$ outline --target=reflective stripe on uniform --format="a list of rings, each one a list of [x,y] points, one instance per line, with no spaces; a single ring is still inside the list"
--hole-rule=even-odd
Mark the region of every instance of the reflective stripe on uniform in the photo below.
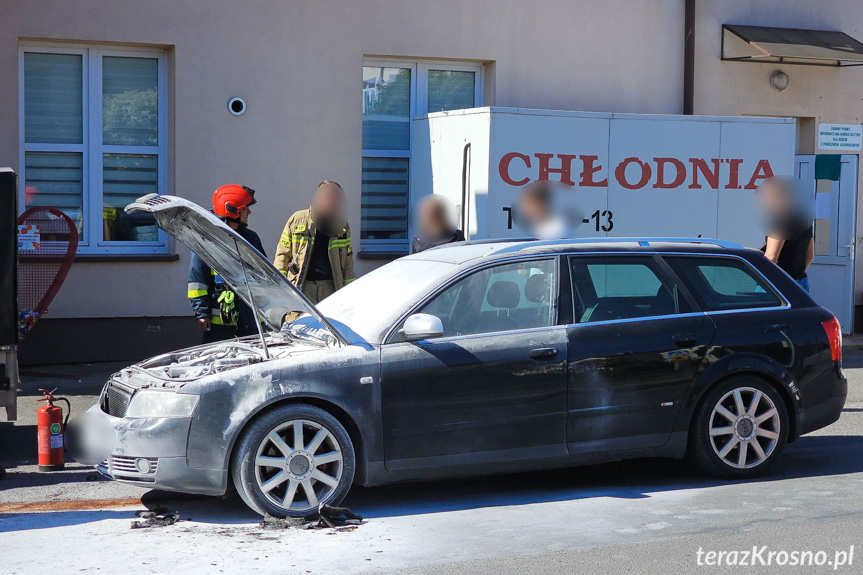
[[[345,280],[345,284],[351,283],[351,282],[355,281],[356,278],[348,278],[346,279]]]
[[[337,248],[342,247],[349,247],[351,244],[351,239],[342,239],[332,238],[329,242],[329,249]]]
[[[292,242],[301,243],[308,243],[309,241],[308,236],[297,234],[291,234],[283,233],[280,239],[280,244],[286,248],[290,248]]]
[[[222,320],[220,310],[217,308],[211,310],[211,323],[215,325],[230,325],[236,325],[231,323],[226,323]]]
[[[188,282],[188,298],[195,298],[208,295],[208,288],[207,284],[198,282]]]

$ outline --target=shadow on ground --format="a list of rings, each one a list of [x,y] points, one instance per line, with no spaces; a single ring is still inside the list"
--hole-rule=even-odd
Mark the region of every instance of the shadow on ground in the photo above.
[[[367,488],[355,486],[344,503],[368,519],[468,510],[488,507],[522,505],[604,497],[630,499],[646,498],[658,492],[721,486],[736,482],[715,479],[696,473],[684,461],[657,459],[641,459],[602,465],[454,480],[390,485]],[[802,438],[790,446],[768,475],[748,482],[765,484],[790,479],[848,474],[863,472],[863,436],[813,436]],[[218,498],[167,493],[155,490],[146,493],[141,501],[148,507],[163,505],[197,522],[242,525],[255,524],[259,518],[236,497]],[[0,514],[0,532],[45,528],[63,525],[74,525],[115,518],[135,519],[134,509],[120,511],[62,511],[49,513],[50,517],[28,517],[36,514]]]
[[[641,459],[603,465],[580,467],[549,471],[413,484],[403,484],[366,488],[354,488],[345,503],[367,517],[381,517],[463,510],[494,506],[527,504],[604,497],[632,499],[647,497],[656,492],[719,486],[738,482],[707,477],[695,471],[684,461],[659,459]],[[788,447],[785,454],[765,477],[749,480],[748,483],[767,483],[789,479],[857,473],[863,471],[863,436],[813,436],[801,438]]]

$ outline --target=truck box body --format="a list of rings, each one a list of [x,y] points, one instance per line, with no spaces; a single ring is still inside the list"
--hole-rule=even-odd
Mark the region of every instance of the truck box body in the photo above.
[[[573,191],[585,218],[574,234],[585,237],[671,236],[719,238],[758,248],[763,242],[755,208],[754,190],[768,176],[794,174],[796,129],[793,118],[776,118],[642,115],[553,111],[491,107],[430,114],[413,120],[411,174],[411,205],[430,192],[446,196],[457,206],[460,219],[466,203],[469,239],[478,239],[525,236],[511,221],[510,207],[518,191],[528,183],[543,179],[558,180]]]

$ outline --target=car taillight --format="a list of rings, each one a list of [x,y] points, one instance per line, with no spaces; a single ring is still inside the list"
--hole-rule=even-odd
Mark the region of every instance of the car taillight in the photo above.
[[[842,359],[842,336],[840,324],[837,318],[834,316],[829,319],[821,322],[827,336],[831,352],[832,361],[837,361]]]

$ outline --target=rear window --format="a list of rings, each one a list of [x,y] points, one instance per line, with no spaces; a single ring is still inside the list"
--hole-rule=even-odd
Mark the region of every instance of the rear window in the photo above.
[[[663,258],[683,281],[703,311],[721,311],[773,307],[781,305],[782,301],[761,276],[748,264],[735,258],[672,256]]]

